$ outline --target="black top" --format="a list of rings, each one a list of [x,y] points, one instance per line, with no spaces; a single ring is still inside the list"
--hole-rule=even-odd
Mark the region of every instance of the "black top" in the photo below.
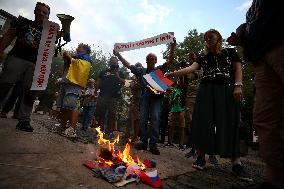
[[[39,45],[40,43],[42,31],[42,27],[38,26],[35,22],[22,17],[15,20],[10,23],[11,26],[16,28],[17,30],[17,39],[13,48],[10,52],[9,55],[11,55],[31,62],[36,63]]]
[[[203,70],[203,77],[201,81],[201,83],[207,82],[228,83],[234,83],[234,77],[233,62],[241,62],[241,60],[234,48],[226,48],[221,51],[221,54],[217,55],[213,55],[212,53],[208,53],[207,55],[202,54],[198,57],[196,62],[198,63]]]
[[[246,59],[252,61],[256,61],[265,55],[265,53],[280,44],[284,42],[284,34],[283,36],[284,31],[283,22],[284,24],[283,4],[284,4],[283,0],[254,0],[250,8],[247,13],[246,18],[246,32],[244,38],[244,54]]]
[[[99,90],[100,88],[100,95],[107,97],[117,98],[121,96],[121,89],[123,85],[117,77],[116,75],[110,72],[110,69],[106,69],[108,70],[101,71],[99,75],[100,83]],[[124,79],[124,76],[121,71],[119,74],[120,78]]]

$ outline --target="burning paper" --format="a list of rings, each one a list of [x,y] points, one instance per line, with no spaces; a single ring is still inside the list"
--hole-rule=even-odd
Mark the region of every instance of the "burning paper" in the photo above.
[[[119,141],[119,135],[115,138],[113,142],[109,140],[103,138],[103,133],[100,129],[99,127],[95,129],[98,133],[98,143],[101,147],[98,156],[101,162],[106,164],[110,166],[117,166],[125,164],[127,166],[131,165],[132,164],[137,163],[138,166],[140,166],[141,170],[145,170],[145,165],[140,161],[138,157],[134,159],[130,153],[130,147],[129,143],[126,144],[124,149],[122,153],[121,151],[115,149],[115,143],[116,145]]]
[[[144,164],[140,161],[138,157],[135,158],[131,153],[131,148],[128,142],[122,152],[114,148],[116,143],[117,145],[119,141],[119,135],[112,141],[103,138],[104,134],[99,127],[95,129],[98,133],[98,144],[101,146],[97,153],[97,161],[91,161],[84,163],[84,167],[85,166],[89,168],[93,171],[95,177],[101,177],[118,187],[122,186],[128,183],[136,181],[137,183],[140,181],[140,177],[142,178],[141,181],[150,185],[154,187],[161,186],[161,182],[158,177],[157,171],[152,173],[150,171],[149,173],[145,171],[146,168]]]

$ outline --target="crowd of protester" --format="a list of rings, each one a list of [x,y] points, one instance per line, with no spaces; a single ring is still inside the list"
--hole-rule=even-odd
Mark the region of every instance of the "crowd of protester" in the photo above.
[[[64,64],[63,73],[59,83],[60,87],[60,93],[56,94],[50,116],[59,120],[60,124],[58,129],[68,137],[76,137],[80,108],[83,108],[82,114],[83,118],[81,129],[86,131],[93,127],[100,127],[111,140],[114,131],[118,130],[117,119],[118,101],[122,96],[122,89],[125,83],[125,77],[119,70],[118,60],[133,74],[130,86],[131,95],[129,107],[129,121],[130,137],[134,142],[134,147],[138,150],[149,150],[152,154],[160,155],[159,147],[178,147],[181,151],[189,147],[189,152],[184,155],[188,158],[195,157],[192,167],[202,171],[206,165],[205,153],[209,155],[209,163],[218,164],[217,155],[231,159],[232,167],[232,172],[241,179],[251,181],[240,158],[240,139],[239,135],[240,117],[240,104],[243,93],[242,89],[243,85],[242,61],[234,48],[224,48],[223,43],[223,38],[219,31],[211,29],[204,33],[204,51],[198,53],[192,52],[187,55],[188,61],[178,70],[169,70],[170,66],[174,64],[174,56],[176,45],[175,39],[170,45],[170,52],[164,65],[156,66],[157,56],[150,52],[146,57],[146,68],[141,63],[131,64],[116,50],[114,50],[107,69],[100,72],[99,77],[95,79],[88,77],[93,61],[90,55],[91,49],[89,45],[81,43],[77,47],[75,56],[63,53]],[[247,14],[247,22],[239,27],[226,41],[231,45],[241,45],[244,49],[245,59],[254,63],[256,70],[256,97],[254,113],[254,124],[258,130],[260,145],[260,153],[266,164],[266,180],[261,187],[267,188],[283,188],[284,173],[283,169],[283,106],[283,74],[283,33],[278,26],[284,21],[280,14],[280,4],[274,2],[254,0],[252,5]],[[15,44],[5,60],[4,67],[0,76],[0,96],[1,110],[0,117],[4,119],[17,101],[13,117],[19,120],[15,128],[28,132],[34,132],[29,118],[38,105],[37,92],[30,90],[41,33],[43,20],[49,18],[50,10],[48,5],[38,2],[34,9],[35,21],[19,18],[11,23],[11,27],[1,40],[0,47],[1,58],[6,47],[17,37]],[[157,70],[158,68],[176,83],[164,93],[155,93],[149,87],[143,76]],[[31,29],[38,34],[30,38],[26,38]]]

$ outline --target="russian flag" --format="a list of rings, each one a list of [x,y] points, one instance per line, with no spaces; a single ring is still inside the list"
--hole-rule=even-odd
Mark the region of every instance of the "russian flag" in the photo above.
[[[160,92],[165,92],[174,82],[165,77],[164,78],[164,73],[159,69],[156,70],[150,73],[143,76],[144,78],[150,86],[151,87],[156,90]]]
[[[142,171],[140,174],[140,180],[144,183],[156,188],[160,188],[162,187],[162,183],[158,175],[158,174],[157,170],[155,170],[151,172],[146,172]]]

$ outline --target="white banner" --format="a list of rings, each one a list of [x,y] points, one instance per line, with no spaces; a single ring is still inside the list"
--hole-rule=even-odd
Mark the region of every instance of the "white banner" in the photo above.
[[[173,32],[167,32],[169,33],[164,33],[157,36],[156,36],[138,41],[134,42],[124,43],[115,43],[113,48],[119,52],[127,51],[137,49],[143,48],[160,45],[160,44],[164,44],[168,43],[173,42],[174,34]]]
[[[50,72],[52,60],[54,54],[55,48],[54,49],[57,32],[60,28],[60,26],[56,23],[46,20],[43,24],[43,28],[42,32],[41,39],[39,46],[36,64],[32,83],[31,90],[45,90],[48,82],[48,79]]]

